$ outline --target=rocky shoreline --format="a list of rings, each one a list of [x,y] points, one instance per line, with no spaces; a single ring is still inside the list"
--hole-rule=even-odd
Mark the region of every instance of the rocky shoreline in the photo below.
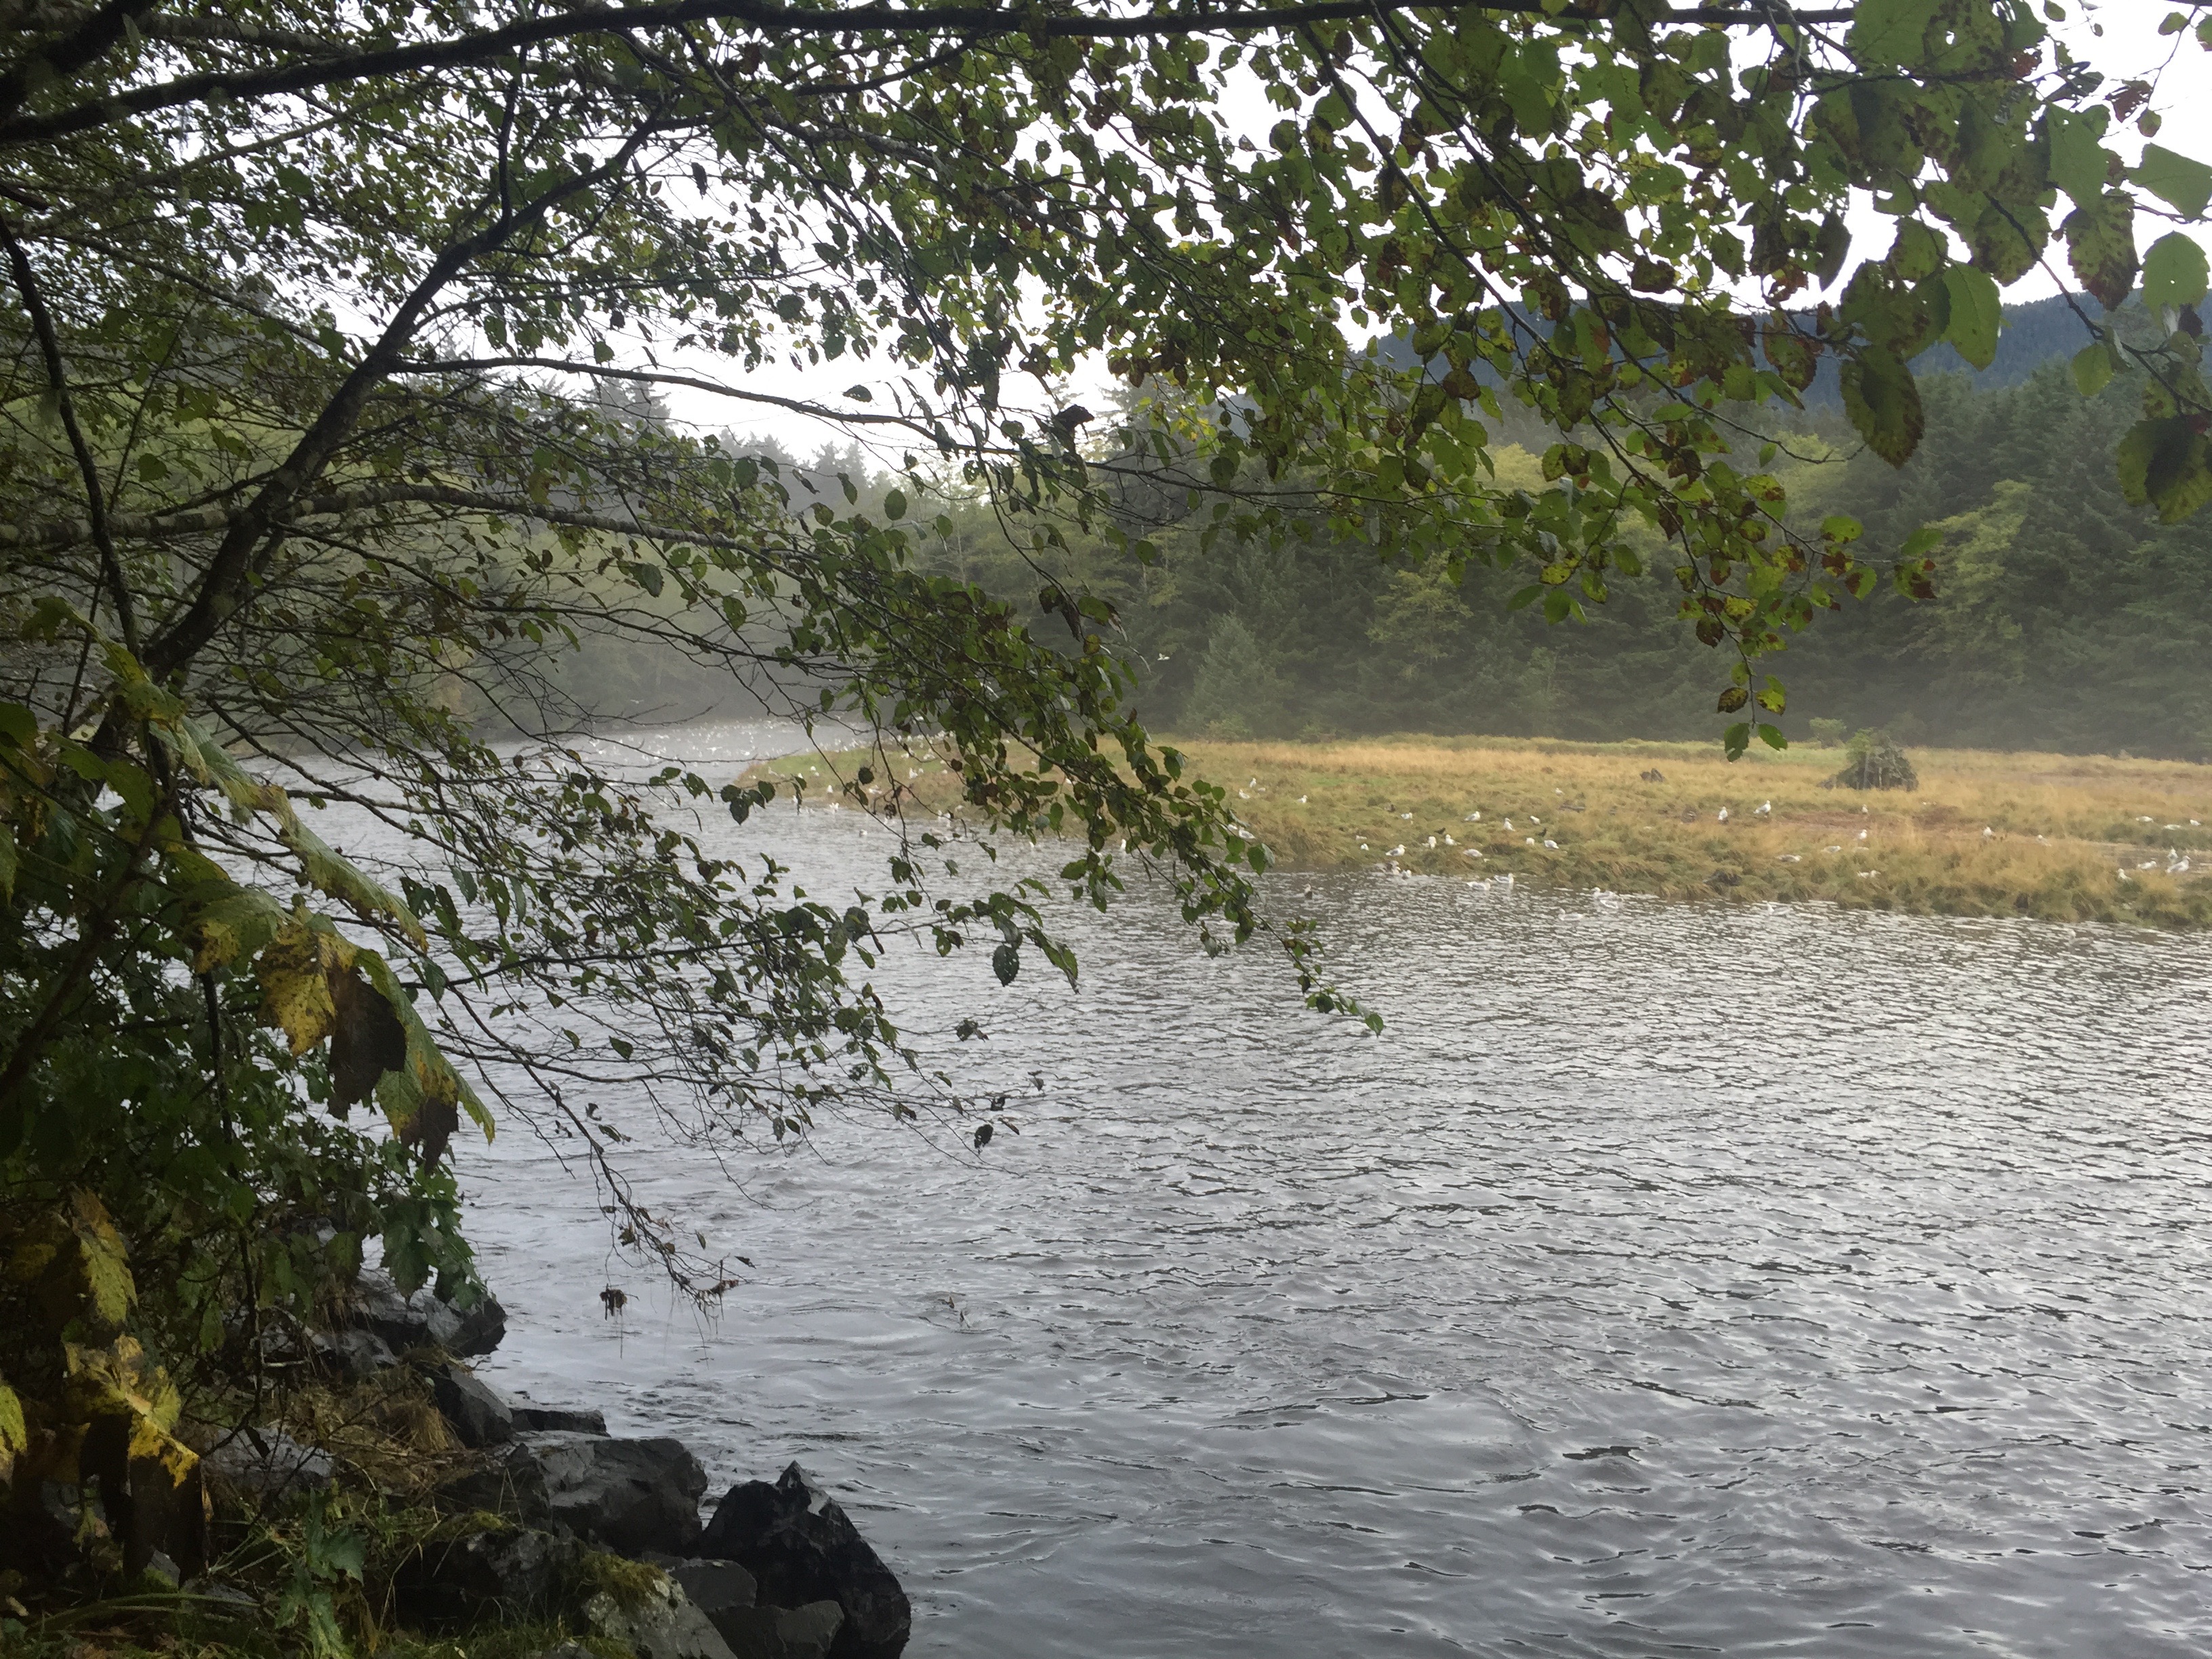
[[[477,1376],[467,1362],[494,1352],[505,1333],[505,1315],[494,1299],[463,1310],[422,1290],[404,1297],[386,1274],[363,1273],[345,1323],[307,1338],[313,1363],[360,1385],[402,1371],[420,1378],[449,1437],[467,1453],[430,1494],[436,1520],[392,1578],[392,1612],[400,1624],[431,1631],[554,1621],[646,1659],[896,1659],[910,1633],[910,1605],[897,1580],[834,1500],[794,1462],[775,1480],[735,1483],[701,1519],[709,1478],[697,1458],[676,1437],[611,1436],[600,1410],[512,1398]],[[267,1504],[326,1491],[336,1476],[331,1455],[276,1427],[242,1428],[205,1452],[200,1471],[209,1487]],[[588,1650],[572,1643],[559,1659],[586,1659]]]

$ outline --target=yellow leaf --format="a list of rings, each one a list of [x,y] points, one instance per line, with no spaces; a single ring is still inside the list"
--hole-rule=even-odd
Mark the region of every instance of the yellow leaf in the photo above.
[[[11,1475],[15,1457],[28,1448],[29,1439],[20,1397],[3,1382],[0,1382],[0,1485],[4,1485]]]
[[[128,1263],[128,1252],[121,1236],[97,1196],[81,1188],[71,1195],[68,1222],[77,1245],[86,1313],[102,1324],[118,1326],[127,1317],[136,1300],[136,1290]]]
[[[349,969],[356,952],[326,922],[295,912],[278,930],[255,962],[255,973],[263,990],[262,1020],[285,1031],[294,1056],[302,1055],[331,1032],[337,1014],[330,985],[331,970]]]
[[[195,945],[192,969],[199,974],[231,963],[259,950],[283,927],[286,914],[271,896],[256,890],[240,888],[198,910],[193,915],[190,932]]]
[[[141,1346],[130,1336],[121,1336],[106,1348],[71,1343],[63,1345],[71,1404],[84,1419],[121,1415],[130,1419],[131,1431],[128,1453],[131,1457],[158,1459],[168,1470],[173,1481],[181,1483],[197,1462],[197,1455],[176,1439],[172,1432],[181,1413],[181,1397],[162,1368],[149,1363]]]

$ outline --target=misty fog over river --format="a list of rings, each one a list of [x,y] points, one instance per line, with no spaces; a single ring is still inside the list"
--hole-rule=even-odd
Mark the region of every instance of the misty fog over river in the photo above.
[[[1107,919],[1055,905],[1085,965],[1077,993],[1036,962],[1002,990],[985,962],[896,951],[877,980],[912,1032],[937,1049],[969,1012],[990,1035],[958,1050],[974,1083],[1011,1090],[1022,1132],[961,1158],[877,1123],[829,1124],[810,1146],[719,1167],[694,1151],[630,1147],[641,1196],[691,1215],[757,1267],[707,1324],[609,1252],[592,1190],[521,1132],[457,1146],[485,1275],[510,1310],[510,1335],[484,1374],[540,1399],[604,1404],[615,1431],[680,1435],[721,1487],[799,1459],[840,1498],[915,1599],[915,1655],[2199,1655],[2212,1645],[2212,942],[2119,930],[1475,892],[1460,884],[1360,874],[1310,880],[1337,973],[1389,1020],[1381,1038],[1301,1010],[1271,950],[1206,960],[1161,893],[1137,890]],[[799,868],[817,896],[880,884],[885,836],[856,815],[776,810],[727,836]],[[754,734],[724,727],[672,745],[723,778]],[[620,1320],[600,1310],[608,1284],[629,1293]]]

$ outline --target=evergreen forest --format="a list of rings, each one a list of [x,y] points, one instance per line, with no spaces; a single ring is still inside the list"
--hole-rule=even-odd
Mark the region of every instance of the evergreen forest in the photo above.
[[[2201,758],[2212,752],[2212,682],[2201,670],[2212,635],[2212,526],[2198,516],[2171,526],[2123,497],[2109,459],[2142,404],[2140,382],[2124,376],[2084,400],[2066,362],[2085,336],[2059,301],[2011,311],[1999,361],[1978,376],[1960,368],[1924,378],[1925,437],[1905,467],[1893,467],[1861,445],[1835,398],[1811,387],[1801,410],[1769,405],[1764,428],[1737,447],[1777,447],[1771,462],[1804,524],[1848,514],[1863,524],[1862,557],[1888,563],[1923,526],[1942,531],[1931,598],[1914,599],[1887,582],[1828,615],[1765,665],[1789,688],[1784,730],[1802,741],[1814,720],[1886,728],[1912,744]],[[1654,536],[1643,537],[1644,569],[1609,572],[1607,599],[1551,623],[1520,574],[1469,560],[1456,581],[1437,564],[1417,571],[1378,560],[1371,547],[1316,533],[1237,538],[1232,523],[1206,545],[1219,497],[1161,488],[1157,468],[1118,489],[1125,515],[1160,551],[1152,565],[1077,533],[1050,557],[1026,550],[978,507],[960,514],[928,556],[949,571],[1008,595],[1035,591],[1038,575],[1085,585],[1111,600],[1146,678],[1141,707],[1155,728],[1196,735],[1310,738],[1413,732],[1607,740],[1713,736],[1714,656],[1676,615],[1683,591]],[[1542,433],[1518,431],[1510,414],[1495,453],[1499,484],[1542,490]],[[851,453],[823,459],[817,472],[858,467]]]

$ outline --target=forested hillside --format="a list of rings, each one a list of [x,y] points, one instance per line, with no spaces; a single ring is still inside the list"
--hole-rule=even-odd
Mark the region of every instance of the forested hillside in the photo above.
[[[2051,343],[2043,366],[2008,386],[1953,374],[1928,379],[1926,439],[1901,471],[1865,451],[1838,413],[1813,406],[1772,432],[1796,512],[1808,521],[1844,512],[1863,520],[1867,549],[1887,555],[1923,523],[1943,528],[1934,600],[1911,603],[1889,588],[1826,615],[1769,665],[1790,688],[1784,731],[1801,738],[1814,717],[1887,726],[1914,742],[2197,757],[2212,751],[2212,526],[2199,519],[2170,527],[2121,499],[2108,459],[2141,405],[2141,386],[2122,380],[2085,403]],[[1613,577],[1607,603],[1585,606],[1587,620],[1547,625],[1538,607],[1509,608],[1528,578],[1471,562],[1462,580],[1384,565],[1364,547],[1324,539],[1199,544],[1215,504],[1203,500],[1195,514],[1151,532],[1163,556],[1150,569],[1073,532],[1067,551],[1017,559],[996,523],[965,514],[931,556],[1001,592],[1034,592],[1040,575],[1073,577],[1110,599],[1151,677],[1146,707],[1154,724],[1183,732],[1289,737],[1412,731],[1598,738],[1710,736],[1716,660],[1677,618],[1673,562],[1650,538],[1643,575]],[[1179,494],[1129,484],[1122,490],[1133,525],[1148,528]],[[1500,481],[1541,487],[1537,460],[1527,448],[1499,449]]]

